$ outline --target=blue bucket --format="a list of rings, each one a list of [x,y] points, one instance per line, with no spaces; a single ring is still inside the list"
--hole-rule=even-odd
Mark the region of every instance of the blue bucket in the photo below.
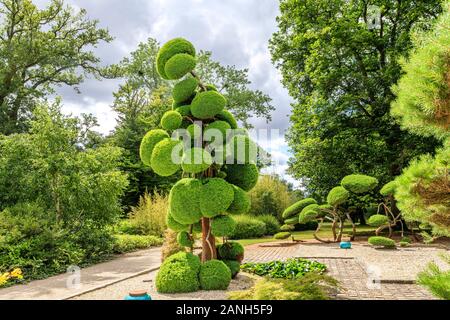
[[[340,242],[340,248],[343,249],[351,249],[351,242]]]
[[[143,291],[138,291],[134,292],[130,292],[124,299],[125,300],[152,300],[150,296],[147,292]]]

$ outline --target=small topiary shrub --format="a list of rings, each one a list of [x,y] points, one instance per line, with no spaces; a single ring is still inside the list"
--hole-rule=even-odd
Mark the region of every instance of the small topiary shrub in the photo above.
[[[209,152],[202,148],[195,147],[186,151],[183,155],[181,162],[181,166],[184,172],[191,173],[199,173],[204,171],[210,167],[212,163],[212,158]]]
[[[400,247],[406,247],[410,245],[410,243],[405,241],[400,241],[399,243]]]
[[[177,237],[177,241],[181,246],[186,247],[192,247],[194,241],[187,231],[182,231],[178,233]]]
[[[377,236],[373,236],[368,239],[368,243],[374,246],[378,246],[388,248],[395,248],[395,241],[391,239],[385,237]]]
[[[295,230],[295,226],[293,225],[285,224],[280,227],[280,231],[291,231]]]
[[[197,94],[193,100],[191,104],[191,111],[193,115],[197,118],[202,119],[210,119],[222,111],[225,107],[227,102],[225,98],[219,93],[215,91],[208,91],[202,92]]]
[[[230,235],[230,239],[238,239],[257,238],[261,237],[266,234],[266,224],[256,219],[255,217],[246,215],[235,215],[234,218],[236,222],[236,227],[234,232]]]
[[[170,80],[176,80],[181,78],[185,75],[190,72],[195,68],[196,64],[196,60],[193,56],[184,53],[180,53],[175,55],[166,62],[165,68],[165,72],[167,76]]]
[[[229,267],[222,261],[213,259],[205,262],[201,265],[199,277],[200,283],[201,288],[205,290],[223,290],[227,289],[231,280],[232,273]]]
[[[240,264],[238,261],[234,260],[222,260],[227,266],[230,269],[232,278],[235,278],[238,273],[239,273],[240,269]]]
[[[266,228],[266,235],[273,235],[278,232],[279,232],[280,228],[280,224],[276,218],[272,215],[260,215],[255,217],[257,219],[265,224]]]
[[[379,227],[383,225],[389,224],[389,220],[387,216],[385,215],[377,214],[370,216],[367,222],[370,226],[377,227]]]
[[[148,166],[151,166],[151,158],[154,147],[161,141],[167,138],[169,138],[169,134],[165,131],[160,129],[156,129],[154,130],[150,130],[144,137],[141,142],[140,147],[140,157],[143,163]]]
[[[217,251],[219,259],[224,260],[231,260],[242,261],[243,259],[244,251],[244,247],[240,244],[241,243],[229,241],[225,243],[217,246]]]
[[[206,136],[212,136],[218,134],[213,131],[213,130],[217,130],[221,133],[222,137],[224,143],[228,132],[226,131],[231,129],[231,127],[226,121],[222,121],[218,120],[220,121],[215,121],[207,125],[205,129],[204,134]]]
[[[289,238],[291,235],[291,233],[289,232],[279,232],[274,235],[274,239],[280,239],[280,240]]]
[[[181,252],[174,254],[165,259],[156,277],[156,287],[159,293],[176,293],[193,292],[198,290],[200,286],[198,275],[200,271],[200,258],[190,253]]]
[[[365,175],[355,174],[353,175],[349,175],[343,178],[341,182],[341,185],[347,190],[354,193],[358,194],[365,193],[370,191],[376,187],[378,183],[378,181],[376,178]]]
[[[216,117],[218,119],[225,121],[230,125],[231,129],[237,129],[238,127],[237,121],[236,121],[234,117],[230,112],[226,110],[223,110],[217,114]]]
[[[194,46],[190,42],[185,39],[181,38],[174,38],[163,45],[158,52],[157,56],[156,61],[157,70],[161,77],[169,81],[169,77],[166,75],[165,68],[167,61],[175,55],[181,53],[186,53],[195,58],[196,52]]]
[[[292,217],[288,219],[284,220],[284,223],[287,225],[292,225],[292,226],[298,223],[299,223],[299,216],[295,216],[293,217]]]
[[[299,201],[286,208],[282,215],[283,219],[292,218],[290,217],[296,216],[307,206],[311,204],[315,204],[318,202],[312,198],[306,198],[304,199]]]
[[[176,111],[182,115],[183,117],[187,116],[191,116],[190,105],[183,105],[181,106],[180,106],[176,108],[175,107],[175,112]]]
[[[186,129],[187,132],[189,133],[190,137],[192,140],[196,140],[200,138],[201,137],[202,129],[198,124],[194,123],[195,124],[190,124]]]
[[[182,118],[181,114],[176,111],[171,110],[173,111],[167,111],[163,116],[161,120],[161,125],[164,129],[169,130],[175,130],[179,128],[180,127],[182,122]]]
[[[332,206],[337,206],[346,202],[349,197],[349,192],[343,187],[340,186],[336,187],[331,190],[330,191],[327,196],[327,203]]]
[[[232,186],[224,180],[220,178],[208,178],[203,185],[199,196],[200,200],[200,209],[203,216],[211,218],[216,216],[220,214],[224,214],[234,199],[234,191]]]
[[[153,150],[151,158],[151,167],[155,173],[161,176],[168,176],[172,175],[177,172],[181,168],[180,164],[174,162],[172,158],[172,154],[175,148],[179,148],[180,152],[179,156],[181,159],[182,146],[180,147],[181,143],[180,141],[176,141],[169,138],[166,138],[156,144]]]
[[[240,188],[236,186],[232,185],[234,192],[234,197],[233,201],[229,207],[228,206],[227,212],[231,213],[232,214],[244,214],[248,212],[251,206],[251,203],[250,198],[246,192]]]
[[[254,164],[230,164],[225,166],[224,170],[226,174],[226,180],[230,183],[235,185],[246,191],[251,190],[256,184],[258,180],[259,174],[258,167]]]
[[[389,182],[382,187],[380,191],[380,194],[384,196],[392,195],[394,194],[397,187],[397,181],[394,180]]]
[[[179,82],[174,86],[172,94],[173,99],[175,103],[181,103],[185,102],[191,98],[195,92],[196,89],[199,83],[199,82],[196,78],[190,77],[188,78],[183,80]]]
[[[191,178],[185,178],[180,180],[173,186],[169,195],[170,214],[178,223],[186,225],[192,224],[197,222],[202,218],[200,207],[200,196],[202,185],[199,180]]]
[[[234,232],[236,227],[236,223],[232,217],[225,215],[221,215],[223,216],[217,216],[211,220],[211,231],[214,236],[219,237],[223,237],[228,236]]]

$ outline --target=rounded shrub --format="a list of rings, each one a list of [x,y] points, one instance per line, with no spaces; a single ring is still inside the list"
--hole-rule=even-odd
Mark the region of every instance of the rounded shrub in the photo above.
[[[281,240],[289,238],[291,235],[291,233],[289,232],[279,232],[274,235],[274,239],[277,239]]]
[[[225,167],[224,170],[227,175],[226,180],[230,183],[239,187],[246,191],[251,190],[256,184],[258,180],[259,174],[258,167],[254,164],[230,164]]]
[[[152,153],[151,160],[151,167],[155,173],[161,176],[168,176],[172,175],[177,172],[180,168],[180,164],[176,161],[174,162],[172,156],[177,156],[181,158],[182,147],[182,143],[179,141],[173,140],[169,138],[166,138],[157,143],[154,148]],[[174,155],[173,152],[177,150],[179,148],[179,153]]]
[[[201,119],[208,119],[212,118],[224,109],[227,103],[225,98],[219,93],[215,91],[208,91],[202,92],[197,94],[193,100],[191,104],[191,111],[194,117]]]
[[[223,179],[219,178],[210,178],[205,180],[200,193],[200,204],[201,214],[205,217],[209,217],[209,218],[225,213],[230,205],[234,199],[234,191],[232,186],[227,182]]]
[[[169,77],[165,74],[165,66],[168,60],[177,54],[181,53],[185,53],[195,57],[196,52],[194,46],[190,42],[185,39],[181,38],[174,38],[163,45],[158,52],[157,56],[156,61],[157,70],[161,77],[169,81]]]
[[[236,226],[235,231],[228,237],[233,239],[237,239],[258,238],[264,236],[266,233],[266,225],[262,222],[256,219],[255,217],[246,215],[235,215],[234,218],[236,222]]]
[[[385,196],[394,195],[395,191],[397,187],[397,181],[395,180],[387,183],[381,188],[380,193],[381,195]]]
[[[350,194],[349,193],[346,188],[345,188],[341,186],[337,186],[330,190],[330,191],[327,196],[327,203],[332,206],[336,206],[340,205],[344,203],[348,200]]]
[[[185,101],[189,100],[194,93],[199,83],[197,79],[192,77],[183,80],[177,83],[174,87],[172,93],[172,95],[174,102],[179,103],[185,102]]]
[[[200,285],[198,277],[200,271],[201,265],[199,257],[196,256],[191,253],[179,252],[168,257],[161,266],[156,278],[156,287],[158,292],[163,293],[180,293],[193,292],[199,289]]]
[[[229,269],[230,269],[232,278],[235,278],[238,273],[239,273],[240,269],[240,264],[238,261],[234,260],[222,260],[226,265]]]
[[[385,237],[379,236],[373,236],[368,239],[368,243],[374,246],[380,247],[391,248],[395,248],[395,241],[391,239]]]
[[[370,226],[376,227],[380,227],[380,226],[389,224],[389,219],[386,215],[376,214],[371,216],[370,216],[367,222]]]
[[[232,214],[244,214],[248,212],[251,206],[251,203],[249,195],[243,190],[240,188],[236,186],[232,185],[234,192],[234,197],[233,201],[229,207],[228,206],[227,212],[231,213]]]
[[[315,204],[318,202],[312,198],[306,198],[304,199],[299,201],[293,204],[284,210],[283,214],[282,215],[283,219],[286,219],[291,217],[296,216],[301,212],[303,208],[311,204]]]
[[[185,178],[178,181],[172,188],[169,195],[169,203],[171,215],[178,223],[187,225],[197,223],[202,217],[200,206],[200,196],[202,185],[199,180],[191,178]]]
[[[284,220],[284,223],[287,225],[294,225],[298,223],[299,221],[299,217],[297,216],[295,216]]]
[[[183,119],[181,114],[179,112],[175,111],[171,110],[173,111],[167,111],[163,116],[161,120],[161,125],[164,129],[169,130],[174,130],[178,129],[181,125]]]
[[[183,106],[176,107],[175,110],[176,111],[179,113],[183,116],[189,116],[191,115],[190,106],[191,105],[181,105]]]
[[[206,126],[204,134],[205,136],[210,135],[212,136],[214,133],[214,135],[218,134],[214,131],[212,130],[217,130],[221,133],[223,141],[224,143],[226,139],[227,130],[231,129],[230,125],[225,121],[218,120],[211,123]]]
[[[319,213],[319,207],[321,207],[317,204],[313,204],[306,206],[301,212],[299,215],[298,223],[303,224],[314,220],[318,217]]]
[[[189,229],[189,225],[186,225],[178,223],[172,216],[170,212],[171,211],[169,211],[166,216],[166,224],[168,228],[174,231],[179,232],[184,231],[188,231]]]
[[[255,142],[252,141],[249,136],[241,135],[236,135],[231,138],[227,146],[227,158],[234,159],[233,163],[242,164],[256,163],[257,159],[257,155],[258,147]]]
[[[217,249],[218,257],[223,260],[231,260],[242,261],[244,253],[244,247],[240,244],[241,243],[229,241],[225,243],[217,246]]]
[[[353,174],[355,175],[349,175],[343,178],[341,182],[341,185],[347,190],[354,193],[358,194],[365,193],[370,191],[376,187],[378,183],[378,181],[376,178],[365,175],[357,174]]]
[[[179,79],[194,69],[196,65],[196,60],[193,56],[184,53],[180,53],[175,55],[166,62],[165,69],[166,76],[171,80],[175,80]]]
[[[227,289],[230,283],[232,274],[229,268],[223,261],[217,260],[210,260],[201,264],[200,273],[199,275],[200,285],[203,290],[223,290]]]
[[[217,118],[217,119],[225,121],[230,125],[231,129],[237,129],[238,127],[238,126],[237,122],[232,114],[227,110],[223,110],[214,116]]]
[[[295,230],[295,226],[293,225],[285,224],[280,227],[280,231],[291,231]]]
[[[263,214],[265,215],[260,215],[256,216],[257,219],[262,222],[266,225],[266,234],[269,235],[273,235],[278,232],[280,231],[280,224],[276,218],[275,216],[268,214]]]
[[[222,216],[217,216],[212,219],[211,222],[211,232],[214,236],[219,237],[225,237],[233,233],[236,227],[236,223],[233,218],[227,215],[220,215]]]
[[[153,150],[156,144],[165,139],[170,137],[168,133],[166,131],[159,129],[154,129],[156,130],[151,130],[148,132],[146,134],[143,138],[140,145],[140,157],[143,163],[148,166],[151,166],[151,158]]]
[[[183,155],[182,159],[181,166],[184,172],[191,173],[199,173],[204,171],[210,167],[212,163],[212,159],[209,152],[202,148],[195,147],[186,151]]]
[[[197,124],[195,123],[188,125],[187,129],[186,129],[189,134],[190,135],[191,139],[195,140],[200,138],[202,133],[202,128]]]
[[[180,231],[177,236],[177,243],[184,247],[192,247],[194,241],[190,235],[187,231]]]

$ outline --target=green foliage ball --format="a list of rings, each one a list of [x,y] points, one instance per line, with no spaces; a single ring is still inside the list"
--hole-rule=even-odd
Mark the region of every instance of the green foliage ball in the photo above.
[[[217,118],[217,119],[225,121],[230,125],[231,129],[236,129],[238,128],[238,124],[232,113],[227,110],[223,110],[214,116]]]
[[[200,195],[202,188],[202,184],[199,180],[191,178],[185,178],[178,181],[172,188],[169,195],[169,204],[171,215],[178,223],[188,225],[198,222],[202,217],[200,206]]]
[[[378,180],[376,178],[365,175],[355,174],[353,175],[349,175],[343,178],[341,182],[341,185],[346,189],[351,192],[358,194],[365,193],[370,191],[375,188],[378,184]]]
[[[381,246],[387,248],[395,248],[395,241],[391,239],[385,237],[379,236],[373,236],[368,239],[368,243],[374,246]]]
[[[224,262],[219,260],[210,260],[205,262],[201,265],[199,277],[200,281],[200,285],[203,290],[226,290],[230,283],[232,274],[230,270]]]
[[[194,241],[190,235],[187,231],[180,231],[177,236],[177,243],[184,247],[192,247]]]
[[[370,216],[367,222],[370,226],[376,227],[380,227],[380,226],[389,224],[389,220],[387,216],[386,215],[376,214],[371,216]]]
[[[291,233],[289,232],[280,232],[274,235],[274,239],[284,240],[285,239],[289,238],[291,235]]]
[[[174,110],[177,111],[179,113],[184,117],[186,116],[190,116],[191,115],[190,106],[191,105],[183,105],[178,107]]]
[[[228,236],[233,233],[236,227],[236,223],[233,218],[227,215],[220,215],[222,216],[217,216],[212,219],[211,222],[211,232],[214,236],[219,237],[224,237]]]
[[[257,160],[258,145],[254,142],[248,136],[242,135],[236,135],[231,138],[227,146],[227,158],[231,158],[234,159],[234,163],[239,164],[247,164],[251,163],[255,164]]]
[[[280,231],[291,231],[295,230],[295,226],[293,225],[285,224],[280,227]]]
[[[167,111],[163,116],[161,120],[161,125],[164,129],[169,130],[174,130],[178,129],[181,125],[183,119],[181,114],[179,112],[175,111],[171,110],[173,111]]]
[[[234,199],[234,190],[232,186],[227,182],[223,179],[219,178],[210,178],[206,179],[201,189],[200,196],[200,207],[202,215],[210,218],[225,213]]]
[[[266,224],[253,216],[247,215],[233,215],[237,225],[234,232],[228,237],[231,239],[241,239],[258,238],[264,236],[267,232]]]
[[[222,260],[227,266],[230,270],[231,272],[232,278],[235,278],[238,273],[239,273],[240,269],[240,264],[238,261],[232,260]]]
[[[167,61],[165,68],[165,72],[168,78],[172,80],[177,80],[184,76],[195,68],[196,64],[196,59],[188,54],[181,53],[175,55]]]
[[[212,118],[220,112],[225,108],[227,102],[225,98],[219,93],[215,91],[208,91],[202,92],[197,94],[193,100],[191,104],[191,111],[194,117],[201,119],[208,119]]]
[[[233,260],[240,261],[243,259],[244,251],[244,247],[240,244],[241,243],[229,241],[225,243],[217,246],[217,249],[218,257],[223,260]]]
[[[387,183],[381,188],[380,193],[381,195],[385,196],[394,195],[397,186],[397,182],[395,180]]]
[[[182,143],[179,141],[173,140],[169,138],[166,138],[156,144],[153,150],[151,158],[151,166],[154,172],[161,176],[170,176],[177,172],[180,168],[180,164],[179,164],[177,159],[171,158],[174,156],[181,158],[182,148]],[[179,150],[178,154],[174,153]]]
[[[190,124],[186,129],[189,134],[191,138],[191,140],[196,140],[200,138],[202,133],[202,128],[196,123],[192,123],[194,124]]]
[[[231,129],[231,127],[228,123],[228,122],[218,120],[220,121],[215,121],[207,125],[205,129],[204,135],[207,136],[214,136],[214,138],[217,134],[216,129],[222,136],[222,140],[224,144],[226,140],[227,130]]]
[[[346,202],[348,199],[350,195],[346,188],[340,186],[336,186],[338,187],[335,187],[331,190],[330,191],[327,196],[327,203],[332,206],[337,206],[342,204]]]
[[[151,158],[153,150],[156,144],[165,139],[170,137],[168,133],[165,131],[160,129],[156,129],[154,130],[150,130],[143,138],[140,145],[140,157],[143,163],[148,166],[151,166]]]
[[[312,198],[306,198],[304,199],[299,201],[293,204],[284,210],[283,214],[282,215],[283,219],[286,219],[297,215],[307,206],[311,204],[315,204],[318,202]]]
[[[229,164],[224,169],[225,173],[227,174],[226,179],[228,182],[241,188],[245,191],[250,191],[256,184],[258,180],[259,176],[259,172],[257,166],[254,164]]]
[[[179,252],[168,257],[161,266],[156,278],[156,287],[158,292],[163,293],[184,293],[197,291],[200,287],[198,276],[201,268],[200,258],[191,253]]]
[[[168,228],[176,232],[187,231],[189,230],[189,225],[186,225],[178,223],[173,217],[169,211],[166,216],[166,224]]]
[[[204,171],[210,167],[212,163],[212,159],[209,152],[202,148],[195,147],[186,151],[183,156],[181,166],[184,172],[191,173],[199,173]]]
[[[298,223],[303,224],[314,220],[318,217],[319,213],[319,205],[317,204],[311,204],[304,208],[299,215]]]
[[[249,195],[242,189],[236,186],[232,185],[234,192],[234,198],[230,206],[228,207],[227,212],[231,213],[232,214],[244,214],[248,212],[251,206],[251,201]]]
[[[174,87],[172,93],[173,100],[177,103],[181,103],[186,101],[190,99],[195,92],[196,89],[199,83],[197,79],[192,77],[183,80],[177,83]]]
[[[167,61],[175,55],[178,54],[183,53],[191,55],[193,57],[195,57],[196,53],[194,46],[190,42],[185,39],[181,38],[174,38],[163,45],[160,49],[158,53],[156,58],[156,62],[157,70],[161,77],[167,80],[171,79],[166,75],[165,68]]]
[[[299,221],[299,217],[297,216],[295,216],[284,220],[284,223],[287,225],[294,225],[298,223]]]

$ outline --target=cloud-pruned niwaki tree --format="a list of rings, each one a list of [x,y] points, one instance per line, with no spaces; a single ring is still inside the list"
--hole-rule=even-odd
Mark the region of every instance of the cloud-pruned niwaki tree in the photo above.
[[[450,181],[449,177],[450,155],[450,132],[449,128],[450,120],[450,2],[446,1],[444,5],[445,11],[438,19],[432,29],[415,35],[415,45],[408,59],[401,60],[405,74],[394,89],[398,98],[393,102],[391,112],[399,121],[404,128],[425,136],[433,136],[443,141],[443,147],[438,149],[434,157],[429,154],[423,156],[413,161],[396,180],[397,184],[395,195],[399,208],[407,221],[417,221],[431,225],[436,235],[450,235]]]
[[[227,288],[232,276],[237,272],[235,265],[243,259],[243,249],[238,243],[227,242],[226,237],[234,231],[236,223],[228,213],[243,212],[249,209],[247,191],[251,190],[257,182],[259,174],[257,164],[257,146],[250,138],[245,130],[237,130],[237,122],[231,113],[226,110],[227,100],[213,85],[204,83],[195,71],[196,63],[196,51],[192,43],[182,38],[176,38],[169,41],[160,48],[156,60],[156,68],[161,77],[168,81],[177,81],[172,89],[173,108],[162,116],[160,129],[150,130],[141,141],[140,154],[143,163],[151,168],[156,174],[165,177],[181,172],[182,177],[172,188],[169,195],[169,210],[167,214],[167,226],[178,233],[177,239],[180,244],[188,248],[190,252],[181,252],[165,260],[156,278],[157,289],[161,292],[190,292],[201,288],[206,290],[223,289]],[[201,233],[202,239],[201,259],[192,253],[195,233]],[[217,249],[214,237],[223,237],[225,242]]]

